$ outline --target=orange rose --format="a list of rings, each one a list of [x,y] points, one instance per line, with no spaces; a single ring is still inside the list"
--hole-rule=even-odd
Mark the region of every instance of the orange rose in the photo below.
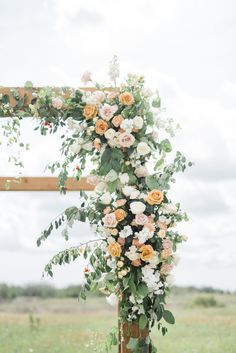
[[[143,245],[140,249],[141,254],[140,255],[141,259],[144,261],[146,261],[150,259],[154,256],[155,253],[154,250],[151,245]]]
[[[110,243],[107,248],[107,249],[109,253],[112,257],[119,257],[121,254],[121,245],[116,242],[112,243]]]
[[[134,101],[134,99],[133,95],[129,92],[125,92],[121,94],[120,94],[119,98],[120,102],[124,105],[132,105]]]
[[[151,191],[150,191],[147,196],[147,202],[151,205],[158,205],[162,202],[164,197],[162,192],[159,190],[155,189]]]
[[[140,259],[135,259],[137,260],[133,260],[131,263],[134,267],[138,267],[141,266],[141,262]]]
[[[97,109],[95,105],[86,105],[83,110],[83,114],[86,119],[91,119],[95,117],[96,117],[97,113]]]
[[[116,219],[118,222],[123,220],[125,218],[126,214],[126,212],[122,209],[118,209],[114,211],[116,218]]]
[[[115,127],[119,127],[124,119],[123,118],[121,115],[117,115],[113,117],[115,118],[112,119],[112,123]]]
[[[96,122],[95,126],[95,130],[97,134],[102,135],[107,131],[108,127],[108,126],[107,122],[102,119],[98,119]]]

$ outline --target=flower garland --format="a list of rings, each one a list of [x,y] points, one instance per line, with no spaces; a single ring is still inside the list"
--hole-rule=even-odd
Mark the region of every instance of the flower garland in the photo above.
[[[70,89],[67,97],[63,96],[69,89],[57,93],[49,88],[34,92],[34,97],[28,109],[37,123],[37,127],[43,135],[56,132],[60,127],[67,131],[62,136],[63,141],[61,150],[64,160],[53,163],[48,168],[53,172],[59,169],[59,187],[62,193],[66,193],[66,180],[69,174],[68,168],[74,165],[74,177],[79,179],[88,160],[92,160],[93,168],[87,181],[96,187],[90,196],[80,191],[82,202],[80,207],[75,206],[71,207],[53,221],[38,239],[38,246],[49,236],[54,228],[64,225],[63,234],[68,240],[68,229],[76,221],[89,221],[97,238],[88,242],[65,250],[54,256],[45,268],[45,272],[52,276],[53,265],[68,263],[82,255],[89,260],[85,272],[85,284],[80,296],[85,300],[87,292],[98,288],[107,295],[107,301],[112,304],[120,303],[120,318],[122,322],[137,323],[141,329],[151,329],[156,322],[163,335],[167,330],[162,323],[162,318],[171,325],[175,322],[171,312],[166,309],[165,299],[172,282],[171,271],[178,261],[178,257],[175,253],[178,244],[186,240],[186,236],[179,234],[176,230],[176,223],[187,219],[187,215],[181,209],[179,204],[174,205],[167,194],[176,172],[184,171],[187,165],[191,165],[181,153],[177,152],[171,164],[166,162],[166,156],[173,151],[167,135],[174,136],[174,128],[172,120],[162,118],[161,102],[158,93],[154,94],[144,86],[144,78],[129,74],[126,82],[117,89],[108,90],[97,84],[95,90],[87,91]],[[132,339],[127,345],[134,352],[139,352],[140,341]],[[87,72],[83,77],[84,84],[91,81],[91,75]],[[19,115],[19,108],[13,115]],[[0,105],[0,112],[5,108]],[[150,346],[148,339],[145,345]]]

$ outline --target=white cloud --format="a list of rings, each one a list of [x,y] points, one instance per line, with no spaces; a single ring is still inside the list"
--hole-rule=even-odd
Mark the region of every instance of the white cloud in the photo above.
[[[22,8],[16,0],[10,3],[1,4],[0,45],[2,68],[1,81],[3,85],[21,85],[28,79],[39,85],[69,85],[78,86],[81,75],[86,69],[92,71],[94,79],[109,82],[107,74],[109,61],[114,53],[119,56],[122,76],[131,71],[145,75],[149,86],[159,89],[163,103],[167,108],[169,116],[175,117],[183,126],[174,143],[177,148],[186,151],[188,157],[195,162],[195,166],[182,177],[178,177],[178,183],[174,186],[172,194],[176,201],[182,200],[183,205],[191,213],[191,221],[181,226],[182,231],[190,234],[190,240],[181,250],[182,260],[177,272],[177,283],[221,286],[225,288],[235,288],[231,280],[233,276],[235,234],[234,215],[236,211],[235,155],[236,77],[235,63],[236,49],[235,43],[236,25],[234,19],[236,4],[233,0],[186,1],[160,0],[122,0],[116,3],[107,0],[82,2],[75,0],[46,0],[36,7],[34,2],[26,1]],[[6,206],[1,214],[0,233],[1,247],[5,249],[1,257],[9,263],[13,250],[22,272],[15,274],[12,265],[1,277],[18,283],[37,278],[39,271],[54,246],[60,248],[63,242],[56,237],[41,249],[36,249],[33,234],[37,234],[55,214],[68,203],[57,195],[49,197],[27,194],[21,198],[11,194],[0,194],[1,204]],[[60,143],[57,139],[38,137],[30,132],[32,125],[27,122],[24,126],[24,138],[32,143],[31,151],[24,155],[27,175],[42,175],[45,163],[59,157],[57,151]],[[77,279],[79,263],[62,273],[64,284]],[[1,149],[0,174],[5,175],[13,172],[2,153],[6,150]],[[28,259],[32,265],[31,269],[27,269],[23,259]],[[83,228],[82,237],[86,236],[87,228]],[[22,38],[24,38],[24,47],[22,50]],[[76,237],[76,230],[73,236],[72,242]],[[37,31],[31,31],[36,26]],[[34,257],[38,256],[35,264]]]

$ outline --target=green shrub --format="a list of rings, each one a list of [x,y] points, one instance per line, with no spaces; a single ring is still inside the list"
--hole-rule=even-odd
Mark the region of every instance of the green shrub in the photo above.
[[[192,303],[192,306],[205,307],[203,308],[216,307],[221,307],[225,306],[224,304],[218,301],[212,296],[197,296]]]

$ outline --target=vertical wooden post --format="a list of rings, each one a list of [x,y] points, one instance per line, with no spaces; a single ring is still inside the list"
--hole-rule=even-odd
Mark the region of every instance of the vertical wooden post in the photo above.
[[[149,336],[149,332],[148,328],[142,330],[140,329],[138,324],[134,323],[125,322],[121,322],[119,312],[118,313],[119,316],[118,321],[118,353],[133,353],[129,348],[128,350],[127,345],[131,337],[132,338],[137,338],[141,341]],[[142,351],[144,353],[151,353],[151,346],[152,345],[148,344],[147,345]],[[120,311],[120,304],[119,302],[118,311]]]

